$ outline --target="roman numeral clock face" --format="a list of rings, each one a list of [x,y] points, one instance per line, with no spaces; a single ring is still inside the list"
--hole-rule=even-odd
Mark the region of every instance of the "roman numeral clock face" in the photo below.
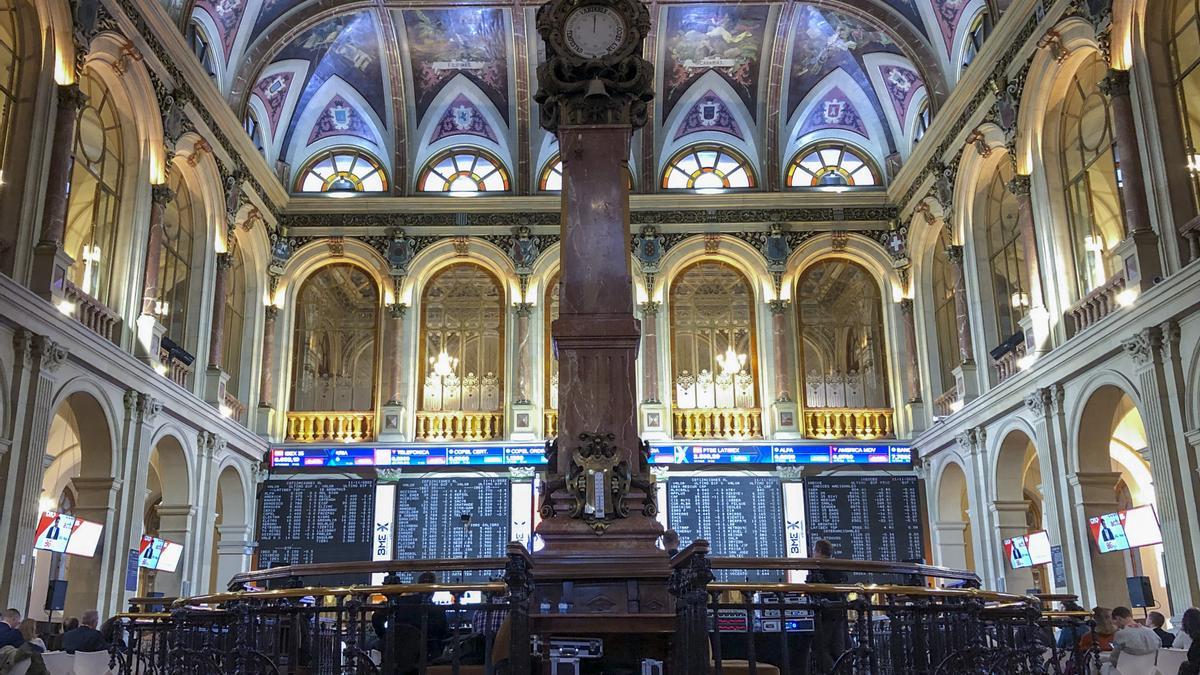
[[[626,39],[626,26],[621,16],[611,8],[599,5],[588,5],[575,10],[566,18],[564,29],[564,37],[567,47],[578,56],[590,59],[599,59],[611,55],[620,49]]]

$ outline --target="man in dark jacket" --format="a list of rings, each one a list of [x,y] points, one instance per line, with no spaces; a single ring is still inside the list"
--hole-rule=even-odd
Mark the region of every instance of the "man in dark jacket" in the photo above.
[[[397,630],[397,639],[402,642],[407,640],[409,636],[419,636],[423,618],[425,622],[427,661],[433,659],[442,653],[443,643],[449,635],[448,624],[444,610],[431,604],[432,593],[408,593],[395,598],[388,608],[375,611],[372,617],[372,624],[379,641],[381,651],[386,643],[386,637],[388,632],[398,626],[408,627],[402,634]],[[436,575],[430,572],[424,572],[417,579],[417,584],[433,584],[437,582]],[[396,648],[405,653],[419,653],[420,645],[398,644]]]
[[[9,608],[0,615],[0,647],[9,646],[17,648],[24,644],[25,640],[18,628],[23,618],[19,610]]]
[[[817,617],[818,621],[813,639],[813,650],[817,671],[823,673],[832,672],[834,664],[846,649],[846,609],[827,608],[818,611]],[[824,568],[808,572],[807,583],[838,585],[849,583],[849,575],[842,570]],[[834,550],[831,542],[823,539],[816,542],[813,547],[813,557],[824,560],[833,559]],[[845,601],[845,594],[819,594],[816,599],[834,602]]]
[[[98,613],[95,609],[86,611],[81,615],[79,627],[65,633],[62,640],[63,650],[70,654],[78,652],[95,652],[108,650],[109,644],[97,628],[99,622]]]

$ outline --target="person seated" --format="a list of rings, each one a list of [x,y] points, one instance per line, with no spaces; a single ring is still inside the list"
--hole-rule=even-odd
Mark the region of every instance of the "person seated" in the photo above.
[[[26,641],[19,630],[18,630],[22,620],[22,616],[19,610],[11,608],[4,611],[0,616],[0,647],[9,646],[18,648]]]
[[[1187,661],[1180,667],[1178,675],[1200,675],[1200,609],[1190,608],[1184,612],[1181,622],[1180,636],[1175,643],[1177,646],[1184,636],[1188,638]]]
[[[1113,636],[1112,641],[1113,650],[1107,668],[1109,672],[1115,672],[1121,654],[1141,655],[1154,654],[1161,646],[1161,641],[1153,630],[1135,621],[1130,608],[1121,606],[1113,609],[1112,614],[1113,621],[1118,630]]]
[[[1188,616],[1188,612],[1200,612],[1200,610],[1194,608],[1186,610],[1182,618],[1180,626],[1174,632],[1175,638],[1173,645],[1173,649],[1188,650],[1193,643],[1193,638],[1186,629],[1184,623]]]
[[[79,626],[79,619],[76,617],[68,617],[64,623],[62,628],[64,633],[73,630]]]
[[[1171,648],[1176,638],[1175,634],[1169,632],[1164,629],[1166,618],[1161,612],[1153,611],[1148,614],[1149,625],[1160,640],[1162,648]]]
[[[109,644],[97,628],[99,621],[98,611],[93,609],[84,611],[80,618],[80,625],[74,629],[64,634],[63,639],[63,650],[70,654],[78,652],[87,652],[108,651]]]
[[[18,629],[24,640],[24,644],[28,646],[34,651],[38,653],[42,653],[46,651],[46,646],[43,640],[37,635],[36,626],[36,621],[30,618],[25,618],[20,624]]]
[[[396,597],[388,608],[375,611],[372,616],[372,625],[379,640],[380,650],[386,643],[386,634],[395,626],[402,625],[412,629],[396,635],[419,635],[424,616],[426,635],[426,650],[427,662],[441,653],[443,643],[450,633],[445,613],[441,608],[432,605],[432,593],[408,593]],[[417,579],[417,584],[434,584],[438,581],[432,572],[423,572]],[[413,647],[413,645],[401,645],[401,647]]]
[[[1080,656],[1086,657],[1093,648],[1101,652],[1111,652],[1113,648],[1112,641],[1117,629],[1113,621],[1112,610],[1104,607],[1095,607],[1092,611],[1092,619],[1095,623],[1094,627],[1082,636],[1078,641],[1077,652]]]
[[[1081,621],[1077,624],[1065,626],[1060,629],[1057,640],[1057,648],[1064,651],[1074,651],[1078,646],[1080,639],[1086,634],[1090,632],[1089,626],[1084,622]],[[1072,612],[1079,612],[1086,611],[1079,604],[1073,601],[1067,601],[1063,603],[1062,610]]]

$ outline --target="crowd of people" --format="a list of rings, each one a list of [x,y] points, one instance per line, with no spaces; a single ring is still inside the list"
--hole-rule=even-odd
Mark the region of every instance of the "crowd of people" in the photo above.
[[[36,620],[22,616],[19,610],[10,608],[0,613],[0,673],[5,673],[14,666],[24,661],[30,661],[28,675],[39,675],[47,672],[41,655],[48,650],[47,641],[51,642],[57,648],[69,654],[80,652],[100,652],[109,650],[112,635],[105,636],[104,627],[99,625],[99,613],[95,610],[84,611],[79,618],[69,618],[64,621],[61,633],[50,635],[39,635]]]
[[[1061,629],[1057,639],[1058,648],[1065,651],[1074,651],[1081,659],[1091,652],[1099,652],[1103,658],[1102,675],[1118,673],[1118,665],[1123,654],[1144,655],[1155,653],[1162,647],[1187,651],[1187,657],[1177,675],[1200,675],[1200,609],[1192,608],[1185,611],[1180,624],[1175,631],[1165,630],[1166,618],[1161,612],[1149,612],[1144,623],[1135,619],[1131,608],[1120,606],[1114,608],[1096,607],[1091,610],[1091,625],[1084,623]],[[1075,603],[1066,603],[1063,608],[1068,611],[1085,611]]]

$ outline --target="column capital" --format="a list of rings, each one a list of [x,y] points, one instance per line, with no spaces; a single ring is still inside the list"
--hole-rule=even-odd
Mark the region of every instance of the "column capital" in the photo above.
[[[176,194],[165,183],[158,185],[153,185],[151,189],[151,198],[153,203],[160,206],[164,206],[174,200]]]
[[[769,309],[772,315],[782,315],[787,311],[791,304],[789,300],[776,299],[768,302]]]
[[[638,308],[641,312],[643,316],[656,316],[661,306],[661,302],[648,300],[639,304]]]
[[[945,247],[948,260],[955,265],[961,265],[963,262],[963,246],[958,244],[950,244]]]
[[[407,303],[393,303],[387,306],[388,314],[391,319],[402,320],[406,315],[408,307]]]
[[[1130,72],[1126,70],[1109,69],[1105,77],[1099,82],[1099,87],[1104,94],[1110,98],[1121,96],[1126,97],[1130,96]]]
[[[1027,197],[1030,195],[1031,183],[1031,179],[1029,175],[1023,175],[1017,174],[1006,185],[1007,190],[1012,194],[1019,197]]]
[[[898,304],[902,313],[907,318],[912,316],[914,312],[914,301],[910,298],[902,298]]]
[[[532,315],[534,304],[527,302],[517,302],[512,305],[515,313],[517,317],[522,317],[527,318]]]
[[[265,310],[265,318],[269,321],[274,321],[277,317],[279,310],[278,306],[273,305],[266,305]]]
[[[1051,414],[1064,411],[1065,390],[1061,384],[1055,383],[1049,386],[1036,389],[1028,394],[1024,400],[1025,407],[1039,420]]]
[[[222,253],[217,254],[216,258],[217,270],[227,270],[231,268],[233,264],[233,254],[227,251]]]
[[[1136,365],[1140,367],[1160,363],[1162,358],[1164,343],[1164,336],[1162,328],[1158,326],[1152,326],[1139,331],[1133,336],[1122,341],[1121,346],[1124,352],[1131,357]]]
[[[76,113],[84,107],[88,101],[87,95],[83,93],[78,83],[58,85],[57,92],[57,98],[59,107],[63,109],[69,109]]]

